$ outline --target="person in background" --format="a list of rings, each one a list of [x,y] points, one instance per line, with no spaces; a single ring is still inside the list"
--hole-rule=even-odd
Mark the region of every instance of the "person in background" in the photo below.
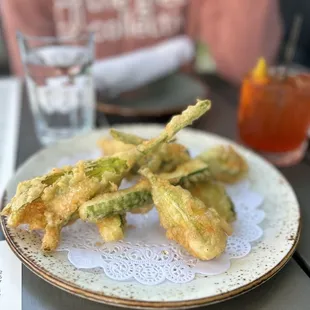
[[[196,67],[201,70],[216,70],[217,74],[234,83],[239,83],[244,75],[253,67],[261,55],[271,64],[276,58],[281,38],[281,22],[277,0],[261,0],[257,1],[243,0],[85,0],[2,0],[2,11],[4,25],[13,74],[24,75],[15,34],[17,30],[32,36],[74,36],[86,31],[95,31],[96,45],[96,62],[93,68],[97,88],[103,87],[110,88],[109,76],[116,74],[112,79],[115,86],[121,81],[128,81],[129,84],[115,91],[128,90],[165,75],[188,62],[192,62],[197,50]]]

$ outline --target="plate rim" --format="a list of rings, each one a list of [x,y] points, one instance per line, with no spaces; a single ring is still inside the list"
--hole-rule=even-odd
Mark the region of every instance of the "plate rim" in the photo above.
[[[231,291],[208,297],[183,301],[178,301],[160,302],[152,301],[134,300],[125,298],[115,297],[93,292],[73,285],[66,281],[49,273],[45,268],[39,267],[21,252],[18,251],[18,246],[7,229],[5,217],[1,216],[1,226],[7,242],[10,248],[26,267],[39,277],[52,285],[72,294],[92,301],[114,306],[134,308],[149,309],[185,309],[198,307],[213,304],[231,299],[252,290],[266,282],[279,272],[288,262],[294,253],[300,238],[301,225],[299,217],[298,229],[294,243],[290,250],[282,260],[273,268],[257,279],[245,285]],[[6,190],[3,195],[2,204],[6,201]]]
[[[185,309],[198,307],[212,304],[228,300],[243,294],[259,286],[264,283],[275,275],[287,264],[295,251],[300,238],[301,228],[301,218],[300,207],[294,190],[289,182],[287,182],[298,204],[298,210],[299,214],[298,221],[298,227],[295,239],[290,249],[282,259],[271,269],[260,277],[247,284],[230,291],[207,297],[182,301],[147,301],[135,299],[131,299],[112,296],[108,296],[102,293],[98,293],[79,287],[52,274],[44,268],[40,267],[23,253],[19,251],[19,246],[10,234],[9,229],[6,224],[7,219],[3,216],[0,217],[0,222],[4,236],[10,248],[26,267],[42,279],[56,287],[74,295],[93,301],[113,306],[146,309]],[[187,128],[186,131],[197,132],[221,139],[245,149],[253,155],[259,158],[272,168],[278,171],[283,178],[286,179],[280,171],[257,154],[241,145],[225,137],[204,131],[191,128]],[[119,124],[114,127],[126,127],[145,126],[164,127],[159,124]],[[45,151],[50,148],[54,146],[39,150],[27,159],[17,170],[15,174],[29,161],[38,154]],[[4,190],[0,205],[0,210],[4,207],[7,201],[7,190]],[[60,141],[55,145],[66,143],[66,141]],[[101,132],[102,128],[91,132]],[[89,135],[89,133],[82,136]],[[72,139],[78,139],[78,137]]]

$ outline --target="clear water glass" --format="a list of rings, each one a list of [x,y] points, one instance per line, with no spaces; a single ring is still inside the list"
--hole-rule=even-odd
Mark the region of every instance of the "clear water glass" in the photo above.
[[[43,145],[46,145],[62,139],[66,139],[88,131],[92,129],[94,125],[95,113],[95,92],[91,68],[94,58],[94,37],[92,33],[83,34],[77,37],[36,37],[23,35],[22,33],[17,33],[21,56],[24,68],[29,100],[34,119],[35,127],[38,138]]]

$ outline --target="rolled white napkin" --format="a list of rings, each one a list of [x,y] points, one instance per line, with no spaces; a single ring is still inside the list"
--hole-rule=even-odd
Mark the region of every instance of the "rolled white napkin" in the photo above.
[[[104,92],[112,96],[116,96],[122,92],[137,88],[155,80],[171,73],[175,71],[184,64],[192,60],[195,52],[194,45],[190,38],[186,36],[180,36],[147,48],[140,49],[136,51],[119,56],[97,61],[93,66],[93,72],[96,89]]]

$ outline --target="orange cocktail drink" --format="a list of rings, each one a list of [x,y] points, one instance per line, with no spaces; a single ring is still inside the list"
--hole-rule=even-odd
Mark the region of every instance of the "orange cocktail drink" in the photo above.
[[[290,75],[284,76],[268,74],[264,64],[260,64],[261,68],[249,75],[244,79],[241,90],[238,117],[239,136],[242,141],[255,150],[271,156],[276,164],[288,164],[293,161],[300,159],[305,148],[310,120],[310,76],[306,75]]]

